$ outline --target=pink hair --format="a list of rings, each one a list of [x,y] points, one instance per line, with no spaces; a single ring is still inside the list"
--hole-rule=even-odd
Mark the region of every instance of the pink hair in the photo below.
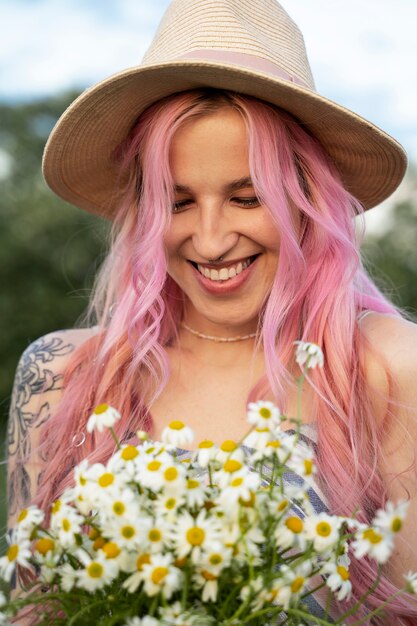
[[[88,416],[96,405],[103,402],[116,406],[123,416],[117,428],[121,439],[141,428],[150,431],[152,424],[147,408],[163,389],[170,375],[164,347],[174,339],[183,313],[183,294],[167,273],[163,237],[170,221],[172,183],[169,165],[169,152],[173,134],[186,121],[229,105],[240,113],[247,127],[251,173],[257,193],[269,209],[280,233],[279,263],[271,293],[263,309],[260,325],[265,356],[266,375],[250,393],[250,399],[259,398],[270,388],[278,404],[284,411],[295,339],[304,339],[321,345],[325,355],[325,368],[313,372],[311,381],[317,392],[312,416],[317,425],[319,476],[332,513],[349,515],[362,505],[361,519],[368,520],[386,501],[386,491],[376,467],[382,451],[382,428],[376,423],[366,389],[363,359],[364,338],[357,325],[357,314],[366,309],[398,316],[397,309],[384,298],[363,270],[357,248],[353,216],[364,212],[358,202],[344,188],[339,175],[319,143],[290,115],[254,98],[208,89],[177,94],[157,103],[144,112],[116,155],[123,173],[128,174],[127,190],[114,224],[112,248],[98,278],[88,317],[98,322],[99,332],[77,349],[65,374],[65,391],[57,411],[45,425],[43,437],[47,461],[36,502],[45,508],[72,482],[71,468],[87,456],[93,462],[105,462],[114,451],[114,442],[108,434],[88,436],[82,448],[67,445],[85,427]],[[376,570],[372,562],[352,562],[351,571],[356,595],[360,595],[374,582]],[[406,599],[396,599],[390,606],[389,619],[412,625],[417,613]],[[386,579],[368,599],[370,607],[376,607],[396,589]],[[302,239],[294,227],[291,207],[295,205],[301,214]],[[140,393],[143,376],[151,383],[151,394]]]

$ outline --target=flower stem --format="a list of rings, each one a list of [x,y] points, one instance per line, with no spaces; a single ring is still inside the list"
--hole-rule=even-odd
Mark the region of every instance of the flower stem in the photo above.
[[[119,440],[113,428],[111,426],[109,429],[112,435],[118,449],[119,450],[121,449],[121,445]]]

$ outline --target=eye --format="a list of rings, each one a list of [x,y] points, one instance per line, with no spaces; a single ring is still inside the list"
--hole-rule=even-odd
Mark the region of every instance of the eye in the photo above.
[[[183,200],[179,200],[174,202],[172,206],[172,213],[178,213],[186,209],[192,202],[190,199],[185,199]]]
[[[260,200],[256,197],[237,197],[235,198],[231,198],[232,202],[236,203],[245,208],[252,208],[260,205]]]

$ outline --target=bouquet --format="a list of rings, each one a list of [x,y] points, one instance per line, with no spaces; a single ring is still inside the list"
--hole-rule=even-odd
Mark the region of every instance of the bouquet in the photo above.
[[[330,515],[316,497],[313,503],[315,465],[313,450],[300,440],[300,419],[293,418],[294,430],[282,431],[279,426],[284,418],[271,402],[256,402],[248,405],[249,434],[242,442],[225,441],[219,448],[210,441],[202,441],[195,452],[186,452],[194,433],[180,421],[173,421],[164,431],[161,443],[152,442],[139,432],[140,445],[119,444],[114,428],[120,416],[116,410],[104,404],[97,407],[87,423],[87,430],[110,428],[118,449],[106,464],[83,462],[74,469],[74,485],[52,504],[49,524],[44,523],[44,513],[34,505],[23,510],[9,539],[7,554],[0,559],[0,577],[9,582],[17,567],[31,571],[34,580],[17,599],[9,602],[0,596],[0,623],[5,623],[29,604],[35,624],[152,626],[163,625],[197,626],[251,624],[342,624],[349,615],[359,615],[355,624],[362,623],[384,608],[361,614],[364,597],[352,605],[346,603],[352,592],[349,570],[350,558],[373,557],[381,566],[390,557],[396,533],[400,530],[406,511],[405,501],[378,511],[371,525],[360,524],[357,519]],[[298,382],[300,390],[308,368],[323,365],[323,356],[317,345],[298,342],[297,357],[303,373]],[[417,574],[408,574],[407,589],[417,592]],[[321,618],[311,611],[311,597],[322,604]]]

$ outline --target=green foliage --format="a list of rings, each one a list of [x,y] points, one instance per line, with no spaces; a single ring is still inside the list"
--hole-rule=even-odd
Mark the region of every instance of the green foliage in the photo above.
[[[0,346],[2,373],[0,380],[1,415],[4,421],[7,412],[14,372],[19,356],[31,341],[44,334],[53,330],[72,326],[85,309],[93,277],[104,251],[103,244],[108,226],[104,221],[85,213],[58,199],[46,186],[41,175],[41,157],[46,138],[59,115],[77,94],[72,93],[61,97],[14,106],[0,105],[0,179],[2,190],[0,197],[0,283],[2,287],[1,299]]]

